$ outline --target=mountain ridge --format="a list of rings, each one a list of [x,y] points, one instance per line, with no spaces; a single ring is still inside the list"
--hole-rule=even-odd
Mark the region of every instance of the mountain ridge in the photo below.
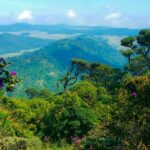
[[[0,34],[0,54],[12,53],[17,52],[21,50],[30,49],[42,47],[47,45],[52,42],[52,40],[48,40],[37,38],[32,38],[28,36],[20,35],[16,35],[7,33],[4,33]]]
[[[58,40],[39,50],[31,53],[27,53],[21,56],[15,57],[8,59],[8,61],[13,62],[10,69],[11,71],[12,69],[17,71],[18,75],[22,77],[22,81],[18,86],[15,95],[18,95],[17,91],[22,91],[21,93],[25,91],[25,89],[32,87],[39,88],[46,88],[50,89],[53,91],[57,90],[56,89],[56,84],[59,78],[64,75],[71,59],[76,58],[85,59],[92,62],[98,62],[107,64],[117,68],[121,68],[125,62],[125,60],[123,56],[117,50],[117,49],[108,44],[107,41],[99,37],[89,35],[87,36],[83,35],[85,36],[80,36],[68,39]]]
[[[38,25],[23,23],[15,23],[17,24],[4,25],[0,25],[0,32],[12,32],[26,30],[36,30],[40,31],[47,32],[50,34],[54,33],[61,33],[73,34],[78,32],[84,34],[95,34],[102,35],[106,34],[117,35],[124,35],[131,36],[136,34],[136,36],[141,29],[137,29],[123,28],[110,27],[98,26],[78,26],[60,25]]]

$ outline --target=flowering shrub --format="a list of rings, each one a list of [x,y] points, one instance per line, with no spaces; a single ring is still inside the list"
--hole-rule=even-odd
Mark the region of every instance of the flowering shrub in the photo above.
[[[131,93],[131,95],[132,97],[136,97],[138,95],[136,94],[138,93],[135,92]]]
[[[4,89],[5,87],[6,91],[13,91],[14,88],[16,83],[20,82],[19,81],[16,76],[17,75],[16,71],[12,71],[10,72],[6,70],[5,71],[5,67],[10,63],[6,63],[6,61],[2,58],[0,58],[0,89]]]
[[[71,137],[72,142],[76,145],[79,145],[81,141],[82,140],[78,137]]]
[[[14,76],[16,76],[16,71],[11,71],[11,75]]]

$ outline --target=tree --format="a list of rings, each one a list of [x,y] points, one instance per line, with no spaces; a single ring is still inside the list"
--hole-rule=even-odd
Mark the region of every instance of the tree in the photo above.
[[[60,96],[57,97],[57,101],[55,103],[55,107],[45,116],[44,121],[46,127],[45,130],[45,135],[49,136],[52,140],[57,141],[61,139],[66,139],[67,141],[71,141],[71,137],[77,136],[78,137],[82,137],[91,129],[96,126],[97,122],[97,118],[96,117],[92,110],[80,99],[77,94],[73,93],[71,93],[67,91],[68,92],[66,92]]]
[[[118,93],[116,97],[115,96],[116,103],[114,104],[114,108],[111,113],[112,117],[112,120],[108,127],[110,134],[114,136],[114,139],[118,139],[120,141],[121,147],[123,147],[126,149],[145,149],[149,149],[150,141],[149,143],[150,133],[150,118],[149,120],[150,112],[150,103],[149,99],[150,85],[150,78],[147,76],[138,76],[140,77],[129,78],[124,81],[125,87],[121,89],[118,89]]]
[[[134,51],[130,49],[126,50],[121,50],[121,52],[126,58],[127,56],[128,62],[128,64],[131,65],[131,57],[134,53]]]
[[[97,100],[97,88],[89,82],[87,81],[82,81],[82,82],[75,84],[70,90],[73,92],[77,92],[78,96],[84,101],[91,107],[92,107],[96,104]]]
[[[82,73],[86,72],[89,67],[89,65],[86,61],[79,59],[72,59],[71,63],[68,70],[66,74],[60,81],[62,84],[63,82],[63,87],[64,91],[66,91],[68,87],[73,85],[77,82],[79,78]]]
[[[94,83],[97,88],[103,86],[107,89],[112,92],[114,89],[121,86],[121,82],[124,74],[124,72],[123,72],[119,69],[115,69],[110,66],[104,64],[96,63],[90,63],[89,62],[90,66],[88,70],[87,74],[86,74],[82,76],[83,80],[88,80]]]
[[[52,96],[52,92],[50,90],[46,89],[43,89],[39,91],[39,97],[44,99],[48,99]]]
[[[148,72],[150,68],[150,30],[144,30],[140,31],[138,36],[132,37],[128,37],[121,40],[121,45],[127,48],[128,49],[125,49],[121,50],[122,54],[126,57],[127,57],[128,61],[128,65],[126,65],[125,69],[130,72],[133,76],[142,75]]]
[[[29,99],[33,99],[34,98],[39,97],[39,93],[38,90],[37,90],[34,88],[28,88],[30,89],[26,89],[26,91],[25,91]]]
[[[98,87],[99,84],[101,86],[108,87],[108,86],[110,83],[110,81],[112,73],[113,70],[110,66],[98,63],[91,63],[90,71],[89,75],[89,79],[94,81]]]

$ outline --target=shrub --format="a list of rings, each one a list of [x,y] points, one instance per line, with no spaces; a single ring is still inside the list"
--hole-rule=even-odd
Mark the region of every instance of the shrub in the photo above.
[[[47,128],[45,130],[45,134],[46,134],[52,138],[54,140],[59,140],[60,138],[64,138],[68,140],[66,141],[70,141],[71,137],[72,136],[76,136],[74,135],[81,137],[84,135],[91,129],[96,125],[96,121],[97,121],[96,117],[92,111],[92,110],[87,107],[84,103],[78,96],[78,95],[74,93],[67,92],[57,98],[59,99],[57,102],[55,107],[45,116],[44,121]]]
[[[71,91],[76,92],[77,92],[79,97],[88,104],[90,105],[88,106],[93,106],[97,101],[97,88],[89,82],[87,81],[83,81],[79,83],[77,83],[73,88],[72,86]]]

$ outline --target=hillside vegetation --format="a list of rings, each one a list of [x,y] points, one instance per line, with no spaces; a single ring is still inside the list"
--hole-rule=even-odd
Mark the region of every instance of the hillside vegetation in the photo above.
[[[65,39],[63,40],[59,40],[45,47],[38,51],[32,53],[28,53],[21,56],[12,58],[7,61],[13,62],[9,69],[11,69],[12,68],[17,71],[18,75],[20,76],[22,80],[20,84],[17,88],[15,92],[15,95],[19,95],[23,93],[27,87],[28,88],[29,88],[33,86],[39,89],[44,88],[48,88],[52,90],[52,91],[56,91],[56,84],[58,79],[64,74],[66,69],[67,69],[70,62],[73,58],[78,58],[85,59],[88,61],[95,62],[99,62],[113,66],[113,67],[122,68],[126,61],[126,60],[116,48],[116,47],[111,46],[107,41],[99,37],[95,36],[86,35],[82,35],[74,38]],[[22,91],[21,93],[19,92]]]
[[[1,34],[0,35],[0,54],[4,54],[18,52],[21,50],[25,50],[37,48],[40,48],[49,44],[53,41],[49,40],[45,40],[36,38],[31,38],[27,36],[21,35],[16,35],[5,33]]]
[[[91,60],[90,61],[77,58],[70,60],[70,63],[63,74],[58,81],[57,88],[59,90],[54,93],[47,89],[38,89],[34,87],[26,89],[26,94],[28,98],[10,98],[5,95],[6,91],[11,93],[22,81],[18,79],[22,77],[15,71],[8,72],[6,67],[8,64],[4,59],[0,59],[0,112],[0,148],[3,150],[9,150],[13,149],[18,150],[30,150],[34,149],[41,150],[45,149],[84,150],[146,150],[150,149],[150,101],[149,97],[150,89],[150,30],[141,30],[138,36],[128,37],[121,41],[121,45],[126,47],[120,51],[127,60],[127,62],[122,69],[117,68]],[[80,56],[76,51],[78,47],[85,57],[86,49],[81,49],[82,45],[82,37],[76,44],[71,41],[71,45],[68,46],[66,40],[61,43],[64,56],[66,51],[66,58],[71,58],[68,51],[71,51],[70,46],[78,45],[72,51]],[[44,57],[48,56],[46,61],[50,60],[50,56],[55,56],[56,60],[60,60],[58,66],[64,65],[61,60],[58,52],[60,52],[58,43],[57,52],[57,53],[51,49],[51,46],[46,48],[42,51]],[[85,46],[90,51],[89,56],[97,61],[96,59],[101,52],[95,50],[95,40]],[[46,66],[49,67],[48,64],[43,62],[43,66],[37,63],[37,68],[32,71],[41,75],[44,73],[37,70],[35,70]],[[41,60],[36,56],[40,55],[40,50],[32,57],[38,62]],[[27,55],[23,59],[30,63],[29,66],[32,67],[31,59],[29,62]],[[93,47],[94,52],[89,49]],[[28,76],[28,72],[23,72]],[[24,68],[20,65],[20,69]],[[55,47],[57,43],[54,43]]]

